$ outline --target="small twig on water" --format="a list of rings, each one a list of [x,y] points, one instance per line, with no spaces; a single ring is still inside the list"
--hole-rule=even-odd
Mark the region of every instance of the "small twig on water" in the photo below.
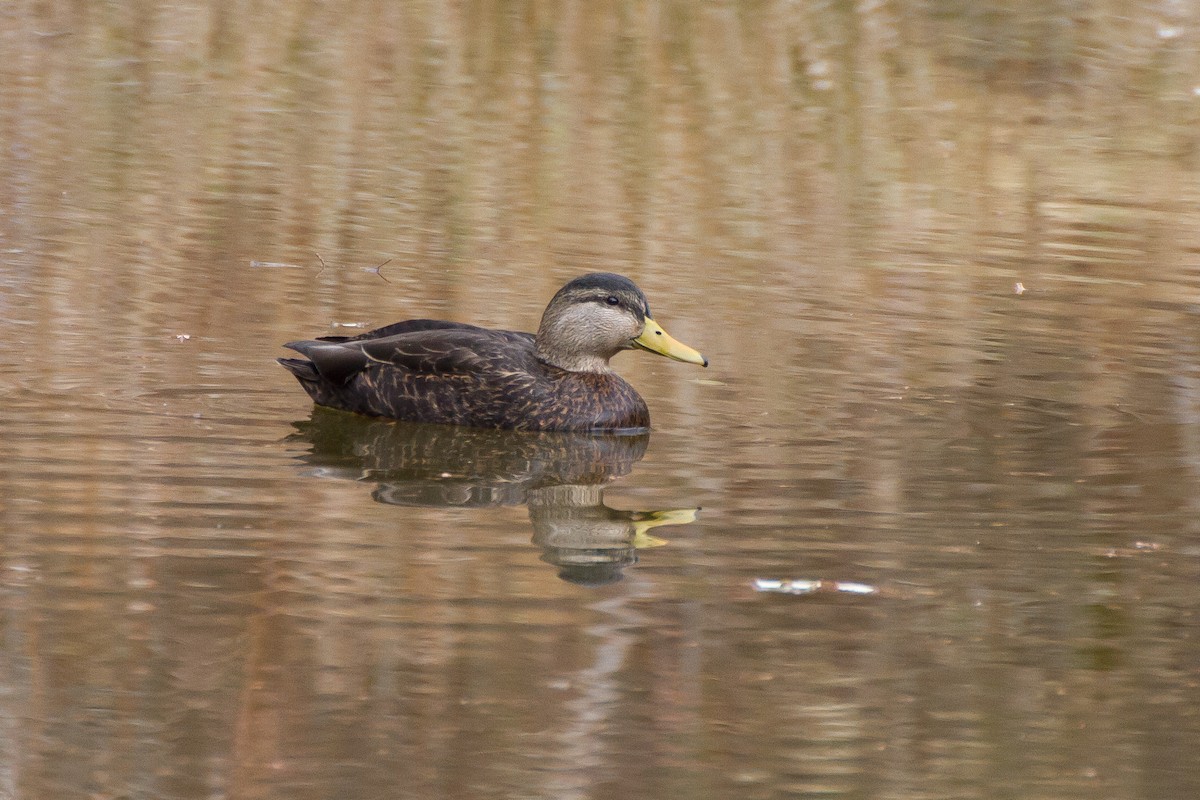
[[[318,271],[314,277],[318,276],[325,271],[327,265],[325,261],[319,252],[314,251],[314,253],[320,262],[321,267]]]

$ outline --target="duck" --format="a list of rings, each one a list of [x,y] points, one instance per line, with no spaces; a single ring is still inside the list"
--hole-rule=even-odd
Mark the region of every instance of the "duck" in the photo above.
[[[645,432],[651,427],[648,406],[636,390],[610,367],[610,360],[623,350],[640,349],[678,361],[708,367],[709,361],[698,351],[672,338],[653,318],[646,296],[631,279],[614,273],[596,272],[577,277],[560,288],[546,307],[536,334],[485,328],[458,322],[428,319],[405,320],[354,336],[329,336],[283,344],[305,358],[278,358],[278,362],[292,373],[317,405],[377,417],[479,428],[539,431]]]

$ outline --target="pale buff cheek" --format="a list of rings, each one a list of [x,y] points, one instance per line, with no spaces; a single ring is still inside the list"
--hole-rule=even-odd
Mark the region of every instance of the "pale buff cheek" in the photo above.
[[[577,351],[594,351],[601,349],[609,353],[614,353],[625,347],[628,341],[640,334],[641,324],[627,314],[601,309],[593,308],[580,310],[556,322],[556,331],[559,341]]]
[[[562,344],[574,352],[581,353],[593,353],[604,357],[608,357],[616,353],[621,348],[621,340],[619,336],[614,336],[612,329],[605,326],[590,326],[586,328],[572,328],[562,338]]]

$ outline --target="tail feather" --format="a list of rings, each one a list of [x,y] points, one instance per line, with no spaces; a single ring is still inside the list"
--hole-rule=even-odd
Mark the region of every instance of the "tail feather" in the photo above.
[[[315,382],[319,381],[320,377],[314,365],[311,361],[305,359],[289,358],[277,358],[278,363],[287,369],[298,379],[303,383],[308,381]]]
[[[360,347],[344,343],[315,340],[301,340],[285,343],[284,347],[297,351],[309,359],[307,363],[315,379],[329,382],[334,385],[343,385],[367,366],[370,361]],[[299,373],[288,364],[294,359],[280,359],[281,363],[299,377]]]

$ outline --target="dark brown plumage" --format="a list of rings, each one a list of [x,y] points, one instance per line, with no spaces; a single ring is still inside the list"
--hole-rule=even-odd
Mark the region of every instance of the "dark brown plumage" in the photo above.
[[[408,320],[352,337],[328,337],[285,344],[308,359],[278,359],[290,370],[317,404],[364,414],[413,421],[520,430],[616,430],[649,428],[648,408],[638,393],[607,366],[610,358],[622,350],[636,347],[707,367],[706,358],[672,339],[653,321],[644,295],[628,278],[608,273],[594,273],[572,280],[557,293],[548,306],[536,335],[434,320]]]

